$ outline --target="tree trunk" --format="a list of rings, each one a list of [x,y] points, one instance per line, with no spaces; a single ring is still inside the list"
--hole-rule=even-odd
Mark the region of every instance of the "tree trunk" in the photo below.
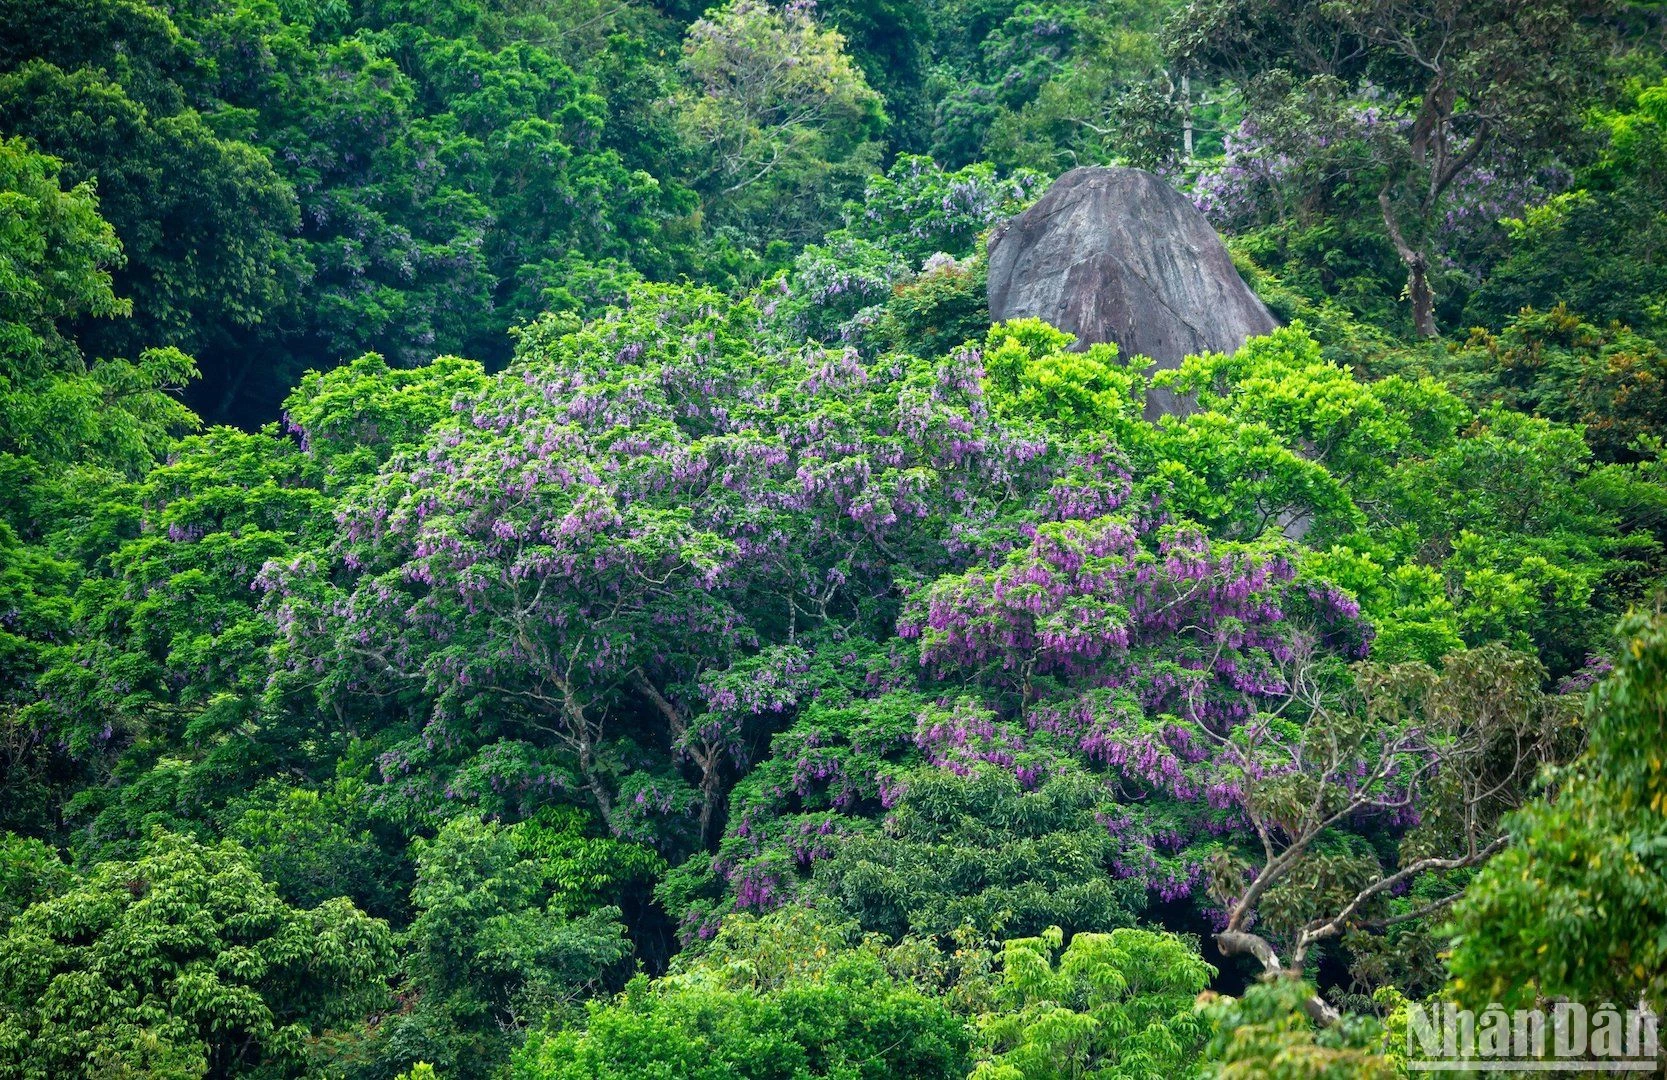
[[[702,798],[699,815],[699,835],[702,846],[708,846],[711,828],[720,796],[722,753],[719,748],[709,746],[703,751],[691,748],[688,754],[701,770],[701,792]],[[664,696],[640,668],[635,668],[632,674],[639,688],[661,712],[666,719],[674,742],[687,734],[687,722],[677,707]]]
[[[580,769],[597,808],[611,835],[617,837],[621,834],[619,827],[614,818],[612,800],[600,776],[596,773],[588,739],[581,743],[579,758]]]
[[[1424,251],[1414,249],[1407,240],[1396,217],[1391,198],[1391,183],[1386,183],[1379,193],[1379,202],[1383,220],[1392,242],[1408,272],[1407,293],[1413,309],[1412,314],[1415,331],[1421,337],[1428,339],[1438,336],[1434,315],[1434,299],[1428,276],[1428,258]]]
[[[711,828],[715,818],[719,795],[719,763],[714,760],[701,762],[703,773],[701,786],[702,798],[699,817],[699,832],[700,842],[703,848],[711,848]]]
[[[1183,130],[1183,149],[1184,161],[1190,165],[1194,156],[1194,138],[1193,105],[1190,89],[1190,75],[1184,73],[1181,80],[1182,92],[1182,102],[1184,111]]]
[[[557,684],[562,695],[562,722],[569,744],[576,749],[579,770],[603,820],[607,825],[612,836],[620,836],[619,828],[614,820],[612,799],[598,770],[593,751],[593,730],[586,717],[584,708],[569,683],[557,680]],[[594,730],[595,737],[600,738],[601,728],[599,724]]]
[[[1412,317],[1415,331],[1421,338],[1432,339],[1438,336],[1434,313],[1434,295],[1428,279],[1427,258],[1419,251],[1408,263],[1408,274],[1407,289],[1412,308]]]

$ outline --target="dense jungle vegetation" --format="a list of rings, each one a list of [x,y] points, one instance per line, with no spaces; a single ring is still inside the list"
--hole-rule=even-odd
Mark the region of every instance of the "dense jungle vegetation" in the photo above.
[[[455,0],[0,0],[0,1077],[721,1078],[1401,1076],[1408,1002],[1667,1001],[1667,17],[1659,5],[1599,0]],[[1032,320],[990,324],[983,238],[1074,165],[1129,164],[1161,174],[1205,211],[1281,329],[1167,373]],[[1194,397],[1189,416],[1145,419],[1154,385]]]

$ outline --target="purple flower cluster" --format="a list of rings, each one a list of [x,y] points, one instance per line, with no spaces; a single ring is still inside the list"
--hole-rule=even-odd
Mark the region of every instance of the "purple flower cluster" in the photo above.
[[[921,716],[913,739],[929,764],[963,776],[970,776],[978,763],[993,764],[1018,774],[1025,767],[1018,764],[1018,756],[1026,749],[1024,739],[1017,733],[998,723],[994,715],[970,702],[962,701],[955,704],[947,713],[935,710]],[[1031,769],[1032,787],[1041,775]]]
[[[1557,693],[1566,695],[1586,693],[1613,670],[1613,663],[1606,656],[1590,655],[1581,667],[1558,682]]]

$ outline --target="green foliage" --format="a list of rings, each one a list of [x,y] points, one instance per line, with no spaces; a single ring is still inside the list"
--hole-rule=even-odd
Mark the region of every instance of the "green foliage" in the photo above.
[[[1663,1001],[1659,618],[1632,616],[1590,713],[1590,749],[1518,815],[1533,764],[1568,760],[1586,734],[1564,707],[1606,670],[1613,621],[1667,582],[1667,363],[1662,360],[1663,67],[1644,13],[1522,0],[1062,2],[361,0],[314,5],[258,0],[0,0],[0,923],[0,1074],[25,1076],[708,1077],[1379,1076],[1398,1062],[1337,977],[1345,970],[1403,1035],[1408,997],[1528,994]],[[1064,168],[1117,161],[1156,169],[1227,230],[1240,269],[1286,326],[1168,372],[1027,318],[991,327],[982,245]],[[1194,1007],[1213,974],[1187,936],[1203,928],[1281,977]],[[1464,341],[1401,339],[1479,322]]]
[[[1361,213],[1334,213],[1312,220],[1300,216],[1234,230],[1228,243],[1247,268],[1260,296],[1283,322],[1300,319],[1322,334],[1329,330],[1331,338],[1346,337],[1346,347],[1338,350],[1352,360],[1360,359],[1361,346],[1384,338],[1397,339],[1407,331],[1402,301],[1404,270],[1378,222]]]
[[[1635,461],[1643,450],[1640,440],[1667,428],[1667,357],[1658,343],[1615,324],[1603,329],[1586,322],[1561,305],[1545,313],[1527,308],[1511,318],[1497,336],[1477,329],[1444,365],[1454,383],[1473,401],[1500,401],[1514,409],[1583,428],[1586,441],[1600,461]]]
[[[424,1062],[416,1062],[409,1071],[400,1074],[395,1080],[439,1080],[439,1076],[431,1064]]]
[[[926,150],[930,126],[929,103],[925,89],[926,68],[932,57],[931,9],[905,0],[822,0],[816,7],[819,17],[844,36],[848,53],[863,72],[867,82],[882,96],[890,123],[887,134],[891,146],[904,153],[917,153]]]
[[[573,917],[608,906],[616,906],[634,890],[641,891],[663,877],[667,867],[664,859],[649,846],[598,835],[594,820],[575,808],[550,806],[511,828],[518,849],[539,864],[551,893],[551,906]]]
[[[1182,154],[1181,118],[1196,103],[1183,100],[1179,88],[1165,81],[1157,30],[1172,4],[1017,3],[1012,0],[957,0],[935,9],[942,61],[929,84],[936,99],[931,154],[950,167],[987,159],[1005,167],[1025,165],[1055,173],[1072,166],[1119,161],[1143,167],[1170,167]]]
[[[981,1037],[987,1050],[972,1076],[978,1080],[1049,1080],[1056,1077],[1177,1077],[1188,1073],[1209,1032],[1193,1003],[1215,972],[1201,960],[1192,944],[1173,935],[1133,929],[1076,934],[1061,953],[1062,933],[1052,926],[1040,937],[1008,940],[1003,955],[1004,984],[999,1010],[981,1021]]]
[[[64,190],[60,163],[30,150],[20,139],[0,139],[0,367],[0,590],[0,669],[0,731],[4,731],[5,819],[12,827],[36,829],[60,815],[51,806],[59,786],[82,773],[66,755],[70,739],[55,747],[42,737],[38,680],[64,656],[79,616],[72,599],[83,563],[102,556],[131,526],[124,478],[138,476],[166,453],[171,437],[195,425],[195,419],[170,392],[196,373],[191,360],[174,349],[145,350],[136,360],[84,358],[69,332],[78,322],[126,316],[128,305],[114,295],[110,270],[122,261],[121,249],[86,182]]]
[[[1257,842],[1224,844],[1211,858],[1211,890],[1228,914],[1216,940],[1226,953],[1255,954],[1270,976],[1302,970],[1310,954],[1341,938],[1358,959],[1350,970],[1358,984],[1385,978],[1420,992],[1435,990],[1427,957],[1435,943],[1419,938],[1432,928],[1419,920],[1459,895],[1476,865],[1503,845],[1501,818],[1526,800],[1539,766],[1570,757],[1578,740],[1571,736],[1569,702],[1543,692],[1544,670],[1533,658],[1492,645],[1447,656],[1439,672],[1419,663],[1359,664],[1353,671],[1356,695],[1311,717],[1290,748],[1249,738],[1229,751],[1245,787],[1244,811]]]
[[[1580,666],[1626,603],[1649,594],[1635,583],[1659,580],[1662,564],[1659,542],[1630,528],[1652,502],[1644,468],[1596,465],[1578,429],[1493,406],[1477,414],[1436,377],[1407,372],[1364,383],[1334,361],[1300,323],[1252,341],[1232,356],[1197,356],[1151,380],[1157,388],[1196,403],[1187,415],[1152,425],[1139,419],[1148,381],[1103,345],[1069,353],[1069,337],[1033,321],[992,328],[984,345],[985,377],[995,409],[1069,430],[1108,433],[1127,451],[1140,491],[1156,493],[1166,506],[1222,535],[1251,538],[1276,531],[1304,540],[1309,570],[1351,592],[1378,629],[1378,656],[1435,660],[1461,645],[1501,639],[1540,650],[1558,675]],[[1644,404],[1639,391],[1625,384],[1613,392]],[[1633,381],[1651,386],[1647,372]],[[1617,410],[1594,404],[1607,417]]]
[[[1079,934],[1063,952],[1057,926],[1037,938],[1009,940],[996,955],[963,934],[951,966],[930,940],[909,938],[893,948],[812,906],[764,915],[733,914],[697,955],[681,958],[672,974],[650,984],[639,977],[613,1005],[593,1005],[584,1028],[534,1035],[514,1063],[516,1076],[869,1076],[884,1065],[910,1076],[971,1075],[978,1077],[1155,1076],[1189,1072],[1210,1030],[1193,1003],[1213,971],[1186,940],[1167,934],[1128,929],[1106,934]]]
[[[1427,456],[1449,444],[1467,416],[1463,407],[1437,380],[1392,377],[1363,384],[1348,367],[1326,362],[1314,337],[1299,323],[1251,341],[1235,354],[1189,358],[1176,375],[1165,375],[1161,383],[1179,392],[1191,392],[1202,410],[1228,412],[1242,420],[1266,424],[1285,443],[1298,446],[1348,483],[1369,486],[1398,458]]]
[[[964,778],[948,771],[920,769],[898,778],[907,792],[883,830],[863,831],[842,841],[828,860],[817,864],[812,892],[829,895],[864,927],[897,937],[906,933],[943,936],[967,925],[986,935],[1037,933],[1051,925],[1079,931],[1107,931],[1133,923],[1132,913],[1143,903],[1142,888],[1108,874],[1119,847],[1094,815],[1099,803],[1095,784],[1086,776],[1063,776],[1027,793],[1011,773],[989,767]]]
[[[64,192],[60,187],[58,162],[29,150],[21,139],[6,138],[0,145],[0,179],[5,197],[4,286],[5,351],[10,365],[49,364],[71,347],[60,335],[56,320],[84,315],[109,316],[124,314],[131,306],[118,300],[111,287],[110,267],[121,263],[121,249],[110,226],[99,217],[96,197],[87,183]]]
[[[787,296],[776,308],[795,336],[829,343],[856,336],[856,332],[892,294],[894,286],[911,276],[908,262],[889,246],[864,240],[842,231],[831,234],[823,245],[809,245],[795,258],[791,274],[780,286]]]
[[[857,237],[890,247],[916,267],[937,252],[959,258],[972,254],[981,233],[992,225],[1025,209],[1042,190],[1042,176],[1026,168],[1002,177],[990,163],[975,163],[954,171],[944,170],[930,157],[902,154],[883,175],[869,177],[860,206],[847,209],[848,229]]]
[[[37,839],[19,836],[8,832],[0,835],[0,934],[4,932],[14,918],[36,903],[60,895],[71,883],[74,876],[55,851]]]
[[[1165,28],[1167,51],[1174,64],[1236,81],[1246,107],[1240,142],[1207,187],[1218,212],[1260,224],[1296,218],[1306,227],[1323,211],[1340,222],[1380,219],[1381,235],[1404,267],[1412,331],[1424,339],[1438,336],[1436,281],[1474,257],[1502,208],[1531,202],[1540,176],[1556,163],[1577,130],[1580,104],[1597,89],[1607,32],[1601,4],[1577,0],[1552,6],[1508,0],[1428,0],[1411,6],[1314,2],[1267,4],[1230,0],[1194,0]],[[1326,256],[1306,263],[1353,262],[1348,246],[1321,237]],[[1361,231],[1344,224],[1339,235],[1354,241]]]
[[[1557,995],[1580,1001],[1644,1002],[1658,1011],[1667,1003],[1667,788],[1663,753],[1664,703],[1667,699],[1667,629],[1660,615],[1634,614],[1621,624],[1614,671],[1592,690],[1588,715],[1589,747],[1582,757],[1557,776],[1552,791],[1511,819],[1513,845],[1485,868],[1453,913],[1452,992],[1465,1002],[1526,1002]]]
[[[399,920],[404,914],[408,877],[368,819],[363,782],[343,779],[320,791],[268,781],[228,808],[226,834],[245,848],[261,871],[288,902],[310,907],[335,896],[346,896],[368,912]]]
[[[836,31],[820,27],[808,5],[778,9],[760,0],[734,0],[712,9],[687,30],[681,63],[690,88],[677,102],[679,125],[706,166],[695,182],[715,223],[731,225],[749,240],[782,237],[813,239],[818,229],[817,204],[861,183],[879,149],[871,140],[885,124],[882,102],[844,50],[844,38]]]
[[[0,76],[0,124],[65,162],[65,179],[76,184],[96,179],[102,213],[112,224],[128,258],[114,276],[118,292],[133,298],[133,320],[88,329],[83,348],[96,355],[131,355],[148,345],[172,345],[195,353],[221,335],[249,329],[283,312],[294,297],[298,267],[290,235],[299,223],[295,194],[262,152],[244,143],[221,138],[196,111],[156,114],[94,69],[64,70],[36,59]]]
[[[1075,337],[1032,317],[992,326],[984,342],[983,361],[990,394],[998,408],[1021,417],[1046,420],[1072,432],[1107,432],[1127,446],[1145,400],[1147,381],[1139,363],[1120,364],[1116,344],[1093,344],[1084,352],[1068,351]]]
[[[322,469],[325,489],[338,489],[375,472],[398,450],[417,444],[442,420],[450,416],[457,398],[484,390],[487,380],[479,363],[444,355],[415,368],[390,368],[381,356],[368,354],[329,373],[308,372],[285,401],[285,422],[290,430],[304,435],[305,451]]]
[[[431,1061],[445,1076],[485,1077],[515,1043],[517,1026],[568,1008],[603,981],[631,951],[614,907],[601,907],[570,918],[566,903],[544,884],[551,870],[521,852],[512,831],[466,816],[449,821],[432,840],[417,840],[412,847],[417,869],[410,899],[417,916],[403,937],[405,974],[416,1001],[414,1008],[386,1022],[377,1034],[382,1061]]]
[[[699,1080],[737,1077],[760,1080],[832,1077],[872,1080],[895,1076],[961,1078],[967,1071],[967,1033],[962,1023],[943,1005],[891,980],[876,959],[859,953],[847,953],[814,978],[790,980],[775,988],[729,989],[720,973],[701,968],[652,983],[639,976],[614,1004],[591,1006],[584,1028],[534,1035],[512,1064],[512,1076],[526,1079],[690,1077]]]
[[[1629,581],[1656,579],[1662,560],[1654,540],[1625,529],[1630,512],[1604,492],[1620,484],[1626,505],[1636,506],[1640,490],[1595,464],[1578,430],[1493,406],[1476,414],[1436,378],[1408,373],[1362,383],[1332,362],[1299,326],[1251,342],[1232,357],[1192,358],[1162,384],[1195,394],[1203,411],[1156,431],[1153,469],[1174,484],[1180,505],[1220,528],[1255,529],[1297,521],[1306,542],[1318,549],[1308,557],[1314,572],[1350,590],[1379,628],[1377,656],[1435,660],[1458,645],[1503,640],[1538,649],[1559,675],[1580,666],[1626,603],[1648,592],[1625,593]],[[1593,602],[1618,589],[1602,618],[1593,619]]]
[[[884,958],[877,937],[863,934],[856,923],[839,919],[824,906],[796,905],[762,915],[738,912],[725,917],[715,935],[697,949],[682,953],[672,961],[673,975],[716,981],[726,988],[769,992],[794,984],[823,979],[833,969],[848,961],[853,951]]]
[[[102,512],[124,515],[125,529],[75,591],[74,619],[80,639],[55,651],[52,664],[40,676],[41,697],[29,714],[83,759],[98,761],[126,752],[128,770],[140,771],[164,757],[179,766],[128,786],[90,790],[76,809],[97,822],[83,839],[94,851],[107,844],[128,850],[157,824],[190,831],[189,819],[208,810],[230,793],[246,790],[255,769],[273,768],[272,753],[305,753],[300,745],[279,751],[297,732],[267,732],[256,708],[266,680],[261,672],[272,631],[257,613],[258,594],[250,588],[267,560],[286,557],[301,532],[315,525],[320,501],[303,454],[273,435],[214,429],[176,444],[170,462],[153,469],[133,491],[116,491]]]
[[[1382,1052],[1382,1038],[1376,1021],[1351,1016],[1325,1028],[1317,1028],[1304,1011],[1314,989],[1296,980],[1280,979],[1251,985],[1241,998],[1221,996],[1207,1002],[1202,1012],[1215,1031],[1207,1047],[1205,1075],[1228,1080],[1386,1080],[1402,1074]]]
[[[667,42],[667,30],[643,9],[623,4],[585,16],[570,4],[558,15],[464,5],[446,13],[259,5],[189,6],[169,11],[121,0],[93,0],[68,11],[18,9],[19,46],[0,59],[0,112],[7,127],[67,161],[72,181],[96,175],[105,210],[130,257],[115,284],[136,306],[128,325],[77,327],[94,354],[133,355],[140,345],[177,345],[201,357],[206,377],[192,398],[211,419],[266,420],[305,368],[325,368],[372,348],[407,365],[450,350],[501,360],[509,349],[503,331],[545,309],[598,308],[639,270],[662,275],[689,257],[691,194],[675,177],[653,175],[678,172],[675,131],[649,104],[671,91],[670,63],[645,61],[643,44]],[[593,77],[611,79],[612,99],[593,93]]]
[[[0,68],[11,70],[37,58],[66,71],[88,68],[127,88],[134,100],[155,112],[173,112],[181,104],[179,80],[188,76],[193,65],[188,46],[166,12],[142,2],[109,2],[105,0],[63,0],[40,7],[9,3],[3,11],[12,30],[0,52]]]
[[[87,854],[127,851],[155,825],[195,832],[209,815],[231,825],[238,812],[220,812],[270,776],[329,783],[354,736],[324,717],[291,711],[269,685],[268,658],[276,628],[260,610],[260,578],[268,564],[287,565],[308,539],[332,530],[330,491],[350,487],[450,412],[450,401],[483,378],[476,365],[451,360],[397,373],[367,358],[339,371],[309,378],[290,400],[290,418],[306,447],[271,430],[250,434],[220,427],[175,443],[169,458],[137,485],[73,494],[42,482],[28,488],[36,501],[77,526],[101,550],[88,558],[67,549],[57,595],[28,596],[16,648],[31,659],[36,696],[19,715],[19,726],[52,733],[85,772],[113,768],[128,783],[87,787],[69,812],[91,824],[76,841]],[[262,861],[290,896],[320,898],[348,893],[379,914],[402,910],[404,883],[374,881],[387,858],[348,854],[363,836],[324,859],[324,865],[355,864],[356,872],[335,889],[300,878],[331,871],[301,868],[307,856],[269,847],[272,857],[295,856],[293,872]],[[359,834],[368,827],[356,806],[329,811]],[[39,779],[64,766],[36,760],[30,775]],[[45,586],[54,578],[38,570],[34,580]],[[302,830],[328,827],[317,819]]]
[[[895,348],[911,348],[928,355],[940,355],[969,340],[975,340],[987,331],[990,323],[987,296],[987,274],[982,260],[975,258],[962,262],[944,262],[930,267],[912,281],[895,287],[874,336],[884,345]]]
[[[196,375],[192,361],[175,349],[147,349],[133,361],[101,359],[88,363],[67,334],[77,320],[124,317],[132,307],[113,292],[112,270],[122,264],[124,254],[112,228],[99,215],[100,204],[86,180],[65,190],[62,164],[28,149],[21,139],[0,139],[0,449],[0,453],[62,468],[79,462],[136,474],[157,459],[169,436],[193,424],[195,419],[167,394]]]
[[[870,176],[861,202],[849,202],[844,209],[845,227],[829,234],[822,243],[805,246],[777,287],[783,296],[766,295],[760,303],[767,317],[796,344],[801,337],[853,345],[869,356],[887,350],[932,357],[985,334],[988,327],[987,283],[980,246],[987,229],[1023,210],[1039,190],[1039,176],[1022,169],[1005,178],[985,164],[947,172],[928,158],[903,154],[884,175]]]
[[[1478,415],[1464,437],[1433,457],[1405,465],[1384,493],[1396,516],[1409,523],[1432,549],[1448,553],[1443,570],[1468,643],[1497,638],[1537,646],[1556,672],[1572,670],[1595,648],[1612,613],[1594,622],[1591,601],[1609,581],[1640,574],[1648,581],[1660,557],[1648,537],[1620,537],[1616,512],[1585,493],[1595,491],[1589,451],[1576,431],[1496,408]]]
[[[172,1076],[300,1075],[300,1054],[309,1035],[358,1017],[383,999],[393,940],[386,926],[338,899],[305,911],[285,904],[255,870],[246,852],[230,841],[210,847],[158,830],[147,840],[137,860],[107,860],[57,896],[41,900],[10,921],[0,958],[0,1059],[15,1075],[75,1077],[135,1073]]]
[[[1662,256],[1666,218],[1662,177],[1667,176],[1667,85],[1640,86],[1635,83],[1625,88],[1625,109],[1596,111],[1589,121],[1605,145],[1594,161],[1579,171],[1574,187],[1506,221],[1510,251],[1482,285],[1465,313],[1471,320],[1498,327],[1524,307],[1548,310],[1562,303],[1600,327],[1614,320],[1655,335],[1667,327],[1667,263]]]

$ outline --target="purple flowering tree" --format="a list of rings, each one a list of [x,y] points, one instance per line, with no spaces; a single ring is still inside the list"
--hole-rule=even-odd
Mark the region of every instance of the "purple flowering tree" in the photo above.
[[[894,357],[870,365],[849,349],[756,350],[766,317],[757,305],[690,288],[645,288],[628,307],[583,328],[554,317],[525,332],[520,362],[479,392],[461,393],[421,448],[393,456],[376,479],[344,495],[329,544],[267,567],[260,580],[280,632],[278,687],[284,694],[311,695],[349,723],[413,729],[381,755],[382,800],[419,816],[448,815],[447,803],[518,815],[548,799],[584,799],[618,832],[671,834],[691,819],[696,843],[716,826],[725,785],[747,765],[751,730],[781,724],[807,689],[801,640],[825,626],[892,622],[899,602],[896,581],[934,576],[1020,542],[1015,512],[1095,463],[1061,442],[996,427],[984,409],[976,349],[933,363]]]
[[[1323,584],[1300,580],[1286,541],[1213,545],[1196,529],[1171,525],[1155,528],[1138,518],[1110,517],[1040,525],[1028,547],[1012,552],[1000,566],[943,577],[912,597],[898,626],[901,635],[918,639],[922,663],[946,677],[973,674],[979,684],[1004,694],[1011,720],[999,731],[989,718],[960,718],[920,733],[930,759],[955,766],[969,755],[1014,769],[1020,783],[1034,786],[1041,774],[1066,762],[1104,777],[1109,797],[1102,824],[1127,843],[1121,867],[1130,874],[1156,869],[1151,852],[1186,853],[1151,877],[1160,894],[1185,896],[1197,882],[1204,844],[1243,818],[1243,769],[1231,749],[1245,734],[1309,715],[1340,680],[1346,661],[1365,655],[1372,635],[1351,598]]]
[[[1034,529],[1031,542],[995,567],[942,578],[912,598],[898,629],[904,637],[920,637],[922,663],[980,670],[986,680],[1011,685],[1029,702],[1039,696],[1038,678],[1137,692],[1148,711],[1172,713],[1192,723],[1220,723],[1248,717],[1257,698],[1276,699],[1290,690],[1278,667],[1291,659],[1293,628],[1287,612],[1305,587],[1295,587],[1294,551],[1277,545],[1213,545],[1198,529],[1171,525],[1155,531],[1139,518],[1111,516],[1042,524]],[[1362,656],[1371,637],[1364,628],[1336,626],[1335,642]],[[1313,590],[1311,599],[1329,600],[1335,615],[1353,619],[1359,611],[1345,596]]]
[[[685,933],[699,938],[725,909],[772,907],[802,895],[833,894],[872,929],[947,932],[967,918],[986,931],[1059,925],[1101,930],[1124,924],[1149,891],[1162,901],[1201,898],[1209,856],[1233,830],[1247,827],[1245,772],[1238,750],[1251,730],[1267,741],[1300,738],[1301,719],[1346,679],[1345,663],[1365,652],[1371,634],[1349,597],[1298,576],[1288,541],[1212,545],[1198,529],[1164,524],[1162,515],[1111,515],[1027,524],[1018,547],[915,588],[901,610],[896,643],[888,650],[844,648],[851,671],[773,742],[770,758],[737,789],[731,827],[712,866],[718,886],[676,880],[666,898],[686,913]],[[1127,484],[1098,489],[1095,508],[1120,510]],[[976,838],[953,823],[985,822]],[[964,867],[939,884],[946,860]],[[1056,487],[1040,505],[1062,507]]]

